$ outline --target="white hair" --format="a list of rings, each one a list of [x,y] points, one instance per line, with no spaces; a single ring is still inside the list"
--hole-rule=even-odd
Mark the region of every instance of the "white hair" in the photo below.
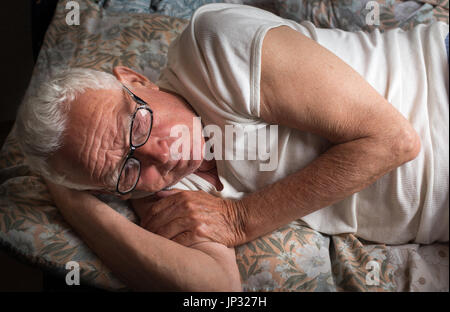
[[[48,160],[62,145],[62,139],[66,128],[67,116],[70,106],[77,95],[81,94],[87,89],[99,90],[104,89],[119,89],[123,87],[113,74],[85,68],[71,68],[60,71],[46,82],[42,83],[36,91],[29,92],[19,108],[16,123],[17,136],[21,149],[24,154],[26,163],[31,169],[50,181],[77,190],[95,189],[91,186],[78,184],[70,181],[67,177],[50,166]]]

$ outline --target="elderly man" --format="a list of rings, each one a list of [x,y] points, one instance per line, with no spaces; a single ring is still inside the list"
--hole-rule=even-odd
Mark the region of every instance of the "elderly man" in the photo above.
[[[63,73],[42,87],[37,97],[25,102],[19,113],[18,129],[24,151],[31,166],[45,177],[58,208],[90,246],[118,276],[131,286],[139,289],[238,290],[240,282],[232,247],[254,239],[296,219],[301,219],[312,228],[327,234],[353,233],[367,240],[389,243],[448,241],[448,60],[444,40],[449,28],[443,24],[416,27],[412,32],[395,30],[382,34],[376,32],[369,34],[317,29],[310,23],[297,24],[261,10],[245,6],[218,4],[205,6],[196,11],[189,25],[170,47],[168,64],[157,84],[129,68],[115,67],[112,75],[85,69],[75,69]],[[123,218],[88,192],[73,191],[61,186],[73,189],[114,193],[130,200],[141,221],[140,227]],[[270,150],[270,156],[276,157],[276,166],[266,166],[268,159],[232,159],[225,157],[230,150],[249,155],[261,146]],[[236,145],[229,145],[218,138],[229,126],[246,129],[245,135],[233,135]],[[218,130],[207,141],[198,128]],[[199,148],[216,156],[213,160],[198,152]],[[271,133],[260,139],[261,129]]]

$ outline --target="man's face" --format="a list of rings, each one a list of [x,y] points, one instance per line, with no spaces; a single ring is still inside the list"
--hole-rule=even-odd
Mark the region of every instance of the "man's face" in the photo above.
[[[117,181],[109,179],[113,172],[117,172],[121,169],[130,146],[129,140],[131,119],[137,104],[125,90],[89,90],[78,96],[71,105],[66,132],[63,146],[52,161],[57,170],[62,169],[69,179],[75,182],[104,188],[108,190],[115,190]],[[161,91],[144,85],[135,84],[127,87],[135,94],[148,103],[153,112],[153,124],[150,136],[146,144],[136,149],[133,156],[141,162],[141,171],[139,180],[135,190],[145,192],[156,192],[179,181],[183,177],[195,171],[200,165],[203,160],[193,160],[192,153],[193,118],[195,114],[182,98],[171,93]],[[186,125],[190,131],[189,143],[191,156],[189,160],[175,160],[170,157],[170,147],[178,138],[170,136],[170,129],[176,125]],[[202,137],[202,147],[204,142]]]

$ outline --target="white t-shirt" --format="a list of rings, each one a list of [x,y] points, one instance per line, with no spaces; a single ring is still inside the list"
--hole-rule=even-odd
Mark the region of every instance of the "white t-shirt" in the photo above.
[[[409,120],[421,137],[422,148],[418,157],[389,173],[365,189],[341,201],[302,218],[312,229],[328,234],[353,233],[366,240],[390,244],[398,244],[410,242],[429,243],[436,241],[449,241],[449,127],[448,72],[447,54],[444,41],[449,27],[444,23],[417,26],[411,31],[396,29],[381,33],[377,30],[371,33],[357,32],[353,33],[335,29],[320,29],[306,21],[299,24],[254,7],[228,4],[210,4],[197,9],[185,31],[170,46],[167,66],[163,71],[157,85],[182,95],[200,116],[204,126],[217,124],[225,135],[225,125],[246,126],[247,133],[257,133],[258,129],[269,129],[269,125],[260,119],[259,110],[261,51],[263,39],[268,30],[277,26],[286,25],[316,41],[339,57],[359,73]],[[268,161],[250,160],[248,156],[243,160],[217,160],[217,170],[224,189],[219,192],[210,183],[194,174],[186,177],[174,187],[183,189],[202,190],[226,198],[238,199],[263,187],[273,183],[306,166],[330,146],[327,140],[312,134],[285,127],[279,125],[277,139],[270,138],[268,130],[266,140],[270,143],[271,159],[279,158],[274,171],[260,171],[262,165],[269,165]],[[247,144],[243,135],[236,138],[236,150],[254,151],[255,147]]]

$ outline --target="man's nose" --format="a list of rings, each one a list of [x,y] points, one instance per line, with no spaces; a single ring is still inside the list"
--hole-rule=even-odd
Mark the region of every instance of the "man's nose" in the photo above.
[[[163,139],[155,137],[150,137],[148,141],[142,146],[136,149],[134,155],[144,164],[149,163],[156,164],[154,163],[160,164],[164,164],[169,161],[170,153],[169,147],[167,141]]]

